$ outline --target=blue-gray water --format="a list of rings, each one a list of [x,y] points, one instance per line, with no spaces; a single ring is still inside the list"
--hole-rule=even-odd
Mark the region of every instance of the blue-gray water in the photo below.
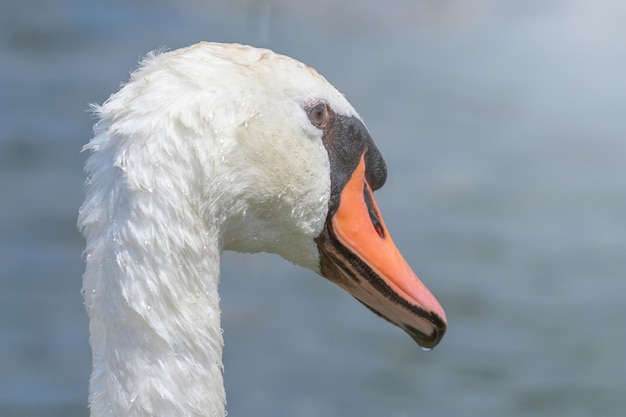
[[[74,225],[82,194],[82,146],[90,137],[89,102],[101,102],[120,86],[143,53],[161,46],[173,48],[203,40],[232,41],[271,47],[316,67],[346,95],[363,116],[389,165],[389,180],[376,197],[394,238],[410,263],[447,309],[450,329],[439,348],[423,353],[404,333],[376,317],[332,284],[273,256],[226,254],[223,264],[222,291],[226,378],[230,416],[359,416],[363,417],[456,416],[623,416],[626,411],[626,5],[623,1],[548,0],[398,1],[141,1],[86,2],[81,0],[52,1],[2,2],[0,13],[0,416],[87,416],[87,387],[90,368],[87,322],[80,296],[83,242]]]

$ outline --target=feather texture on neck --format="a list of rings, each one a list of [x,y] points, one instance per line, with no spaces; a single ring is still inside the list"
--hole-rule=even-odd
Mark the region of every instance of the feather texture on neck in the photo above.
[[[199,169],[202,165],[192,140],[171,144],[171,137],[181,138],[186,131],[167,132],[162,139],[146,136],[140,129],[130,132],[121,131],[114,119],[121,116],[114,107],[115,98],[104,105],[94,139],[88,146],[92,153],[87,164],[88,174],[87,197],[81,210],[80,223],[87,240],[86,259],[87,265],[83,284],[86,307],[89,315],[93,363],[90,406],[93,416],[194,415],[223,415],[224,399],[221,365],[222,342],[218,290],[221,241],[219,222],[207,225],[202,213],[206,208],[202,200],[202,182],[197,177],[210,174]],[[175,153],[167,148],[176,145]]]

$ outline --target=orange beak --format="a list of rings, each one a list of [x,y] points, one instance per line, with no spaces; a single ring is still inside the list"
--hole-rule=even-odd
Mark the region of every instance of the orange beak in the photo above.
[[[339,285],[377,314],[402,328],[423,348],[431,348],[437,345],[443,336],[447,327],[445,312],[437,300],[415,274],[399,252],[390,236],[374,199],[372,190],[366,179],[364,153],[353,173],[341,192],[338,209],[329,215],[324,231],[317,241],[321,256],[321,274]]]

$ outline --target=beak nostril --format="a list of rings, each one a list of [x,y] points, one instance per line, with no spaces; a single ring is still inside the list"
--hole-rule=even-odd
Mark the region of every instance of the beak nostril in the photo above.
[[[386,234],[385,235],[385,230],[381,221],[380,216],[373,204],[373,198],[370,190],[366,183],[364,186],[364,200],[368,209],[368,213],[372,224],[376,232],[380,238],[384,239]]]

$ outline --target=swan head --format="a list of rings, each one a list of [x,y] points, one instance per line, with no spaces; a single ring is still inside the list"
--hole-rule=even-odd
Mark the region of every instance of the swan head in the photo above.
[[[414,273],[395,246],[372,193],[384,185],[387,174],[386,165],[361,118],[344,96],[313,69],[295,60],[266,50],[236,45],[201,43],[185,49],[149,56],[133,74],[129,83],[103,105],[100,130],[113,129],[122,137],[144,142],[148,153],[156,158],[161,171],[169,164],[179,164],[171,173],[185,177],[185,184],[194,184],[183,195],[196,195],[191,204],[208,232],[218,234],[222,249],[249,252],[270,252],[318,273],[343,288],[378,315],[403,329],[422,347],[431,348],[438,344],[446,329],[446,316],[440,304]],[[150,175],[136,174],[137,188],[147,188]],[[149,151],[156,137],[167,138],[154,152]],[[125,173],[132,183],[132,167],[127,165]],[[175,162],[179,155],[187,155],[187,160]]]

